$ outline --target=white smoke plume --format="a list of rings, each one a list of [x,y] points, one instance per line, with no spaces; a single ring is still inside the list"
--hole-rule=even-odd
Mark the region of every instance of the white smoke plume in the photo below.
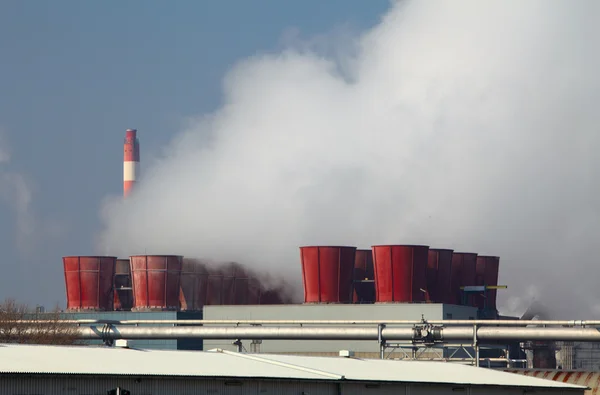
[[[25,176],[20,173],[8,169],[7,166],[11,160],[11,151],[4,133],[1,129],[0,132],[0,200],[11,209],[15,216],[15,240],[20,253],[25,254],[31,249],[31,245],[30,241],[35,229],[33,214],[31,208],[32,196],[31,185]]]
[[[228,73],[224,83],[224,106],[214,113],[199,118],[173,141],[166,154],[146,171],[136,192],[125,202],[112,202],[103,209],[105,228],[100,237],[100,251],[123,256],[135,253],[174,253],[192,257],[234,260],[284,275],[297,284],[301,284],[298,246],[306,244],[354,245],[363,248],[382,243],[414,243],[501,256],[500,282],[510,287],[498,293],[501,305],[516,313],[524,311],[533,294],[552,310],[555,318],[598,318],[596,239],[600,233],[599,190],[600,90],[598,48],[600,1],[439,0],[434,2],[412,1],[395,2],[376,27],[344,42],[342,51],[330,48],[325,53],[302,46],[244,60]]]

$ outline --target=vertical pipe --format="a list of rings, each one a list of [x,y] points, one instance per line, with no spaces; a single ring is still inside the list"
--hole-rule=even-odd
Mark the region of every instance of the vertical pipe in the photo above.
[[[379,324],[378,327],[378,340],[380,348],[380,359],[384,359],[385,357],[385,340],[383,339],[382,332],[385,327],[385,324]]]
[[[477,336],[477,324],[473,325],[473,342],[475,349],[475,366],[478,367],[480,366],[480,353],[478,341]]]

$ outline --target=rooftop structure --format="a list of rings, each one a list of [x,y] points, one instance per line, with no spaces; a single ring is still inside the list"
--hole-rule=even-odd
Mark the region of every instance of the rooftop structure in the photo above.
[[[362,393],[367,387],[370,393],[386,393],[410,390],[410,394],[444,393],[458,390],[473,394],[521,393],[525,390],[535,390],[536,394],[583,394],[586,387],[517,375],[493,370],[453,364],[358,359],[353,357],[307,357],[276,355],[256,355],[214,350],[203,352],[141,350],[121,347],[48,346],[30,345],[0,345],[0,393],[14,393],[17,389],[21,393],[54,394],[58,388],[68,387],[76,393],[105,393],[118,386],[133,393],[183,393],[184,389],[197,393],[211,389],[216,393],[229,393],[228,386],[242,387],[245,393],[297,393],[326,394],[335,390],[339,393]]]

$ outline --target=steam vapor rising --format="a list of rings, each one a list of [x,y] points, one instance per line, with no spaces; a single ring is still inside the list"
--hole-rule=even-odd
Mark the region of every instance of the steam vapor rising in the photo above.
[[[108,202],[102,213],[106,225],[98,241],[101,252],[122,255],[137,253],[174,253],[192,257],[241,262],[283,276],[301,290],[298,245],[354,245],[360,248],[386,243],[412,243],[501,256],[500,283],[510,287],[498,293],[502,313],[522,313],[534,297],[546,304],[554,318],[591,318],[600,316],[595,243],[600,230],[598,199],[599,140],[600,62],[598,48],[600,1],[441,0],[436,2],[406,1],[395,3],[377,26],[358,37],[349,37],[351,45],[331,56],[301,46],[245,60],[227,74],[224,85],[224,106],[214,113],[198,119],[172,142],[167,154],[146,172],[136,192],[125,202]]]
[[[28,251],[32,246],[32,239],[35,227],[35,223],[31,206],[32,200],[32,194],[31,187],[26,178],[20,173],[6,169],[11,160],[11,153],[6,139],[2,130],[0,130],[0,203],[3,203],[13,211],[15,216],[15,241],[20,254],[26,255]]]

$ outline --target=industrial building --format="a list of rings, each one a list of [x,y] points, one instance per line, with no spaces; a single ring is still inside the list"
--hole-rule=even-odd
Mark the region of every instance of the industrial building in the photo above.
[[[423,394],[453,394],[457,391],[468,394],[522,394],[529,391],[538,394],[583,394],[587,387],[546,380],[498,371],[455,364],[361,359],[353,357],[312,357],[238,353],[216,350],[205,352],[145,350],[122,347],[97,347],[18,345],[0,345],[0,393],[48,395],[121,393],[150,395],[167,394],[189,395],[202,393],[221,394],[379,394],[409,393],[414,395]]]
[[[300,248],[304,290],[304,304],[289,304],[284,295],[262,285],[259,277],[239,265],[232,264],[215,267],[195,260],[187,260],[180,256],[157,256],[139,255],[120,260],[115,257],[73,256],[63,258],[68,309],[63,316],[67,319],[117,321],[130,320],[177,321],[176,325],[183,325],[185,320],[241,320],[245,319],[266,320],[274,319],[301,320],[329,319],[350,320],[374,319],[383,321],[396,319],[413,320],[477,319],[497,317],[495,298],[499,258],[481,257],[471,253],[454,253],[450,250],[437,250],[424,246],[376,246],[371,250],[358,250],[353,247],[316,246]],[[217,347],[228,349],[251,349],[258,352],[301,353],[308,355],[332,355],[344,348],[350,348],[364,358],[380,356],[379,343],[322,341],[303,343],[275,340],[266,342],[248,341],[240,347],[240,342],[193,339],[174,340],[133,340],[133,346],[156,349],[182,349],[195,350]],[[455,359],[475,354],[461,345],[451,345],[442,350],[430,348],[431,353],[417,352],[422,357],[448,358],[451,354]],[[414,357],[414,347],[408,343],[388,345],[387,358]],[[476,292],[466,293],[463,284],[481,284]]]
[[[135,255],[125,259],[103,256],[68,256],[63,258],[67,303],[66,319],[96,320],[112,322],[135,321],[170,322],[164,325],[191,325],[190,320],[316,320],[320,319],[355,320],[408,320],[419,321],[499,319],[496,303],[499,258],[412,245],[385,245],[362,251],[354,247],[318,246],[300,247],[305,303],[291,303],[281,291],[266,288],[258,275],[237,264],[215,265],[175,256]],[[198,350],[216,347],[231,350],[311,355],[336,355],[340,349],[350,349],[360,357],[376,358],[452,360],[475,364],[483,357],[491,367],[507,366],[509,351],[513,362],[522,360],[514,343],[474,348],[474,344],[415,345],[411,342],[384,343],[359,341],[312,341],[306,342],[250,339],[212,340],[188,339],[151,339],[133,340],[132,346],[154,349]],[[87,344],[99,344],[98,339]]]

